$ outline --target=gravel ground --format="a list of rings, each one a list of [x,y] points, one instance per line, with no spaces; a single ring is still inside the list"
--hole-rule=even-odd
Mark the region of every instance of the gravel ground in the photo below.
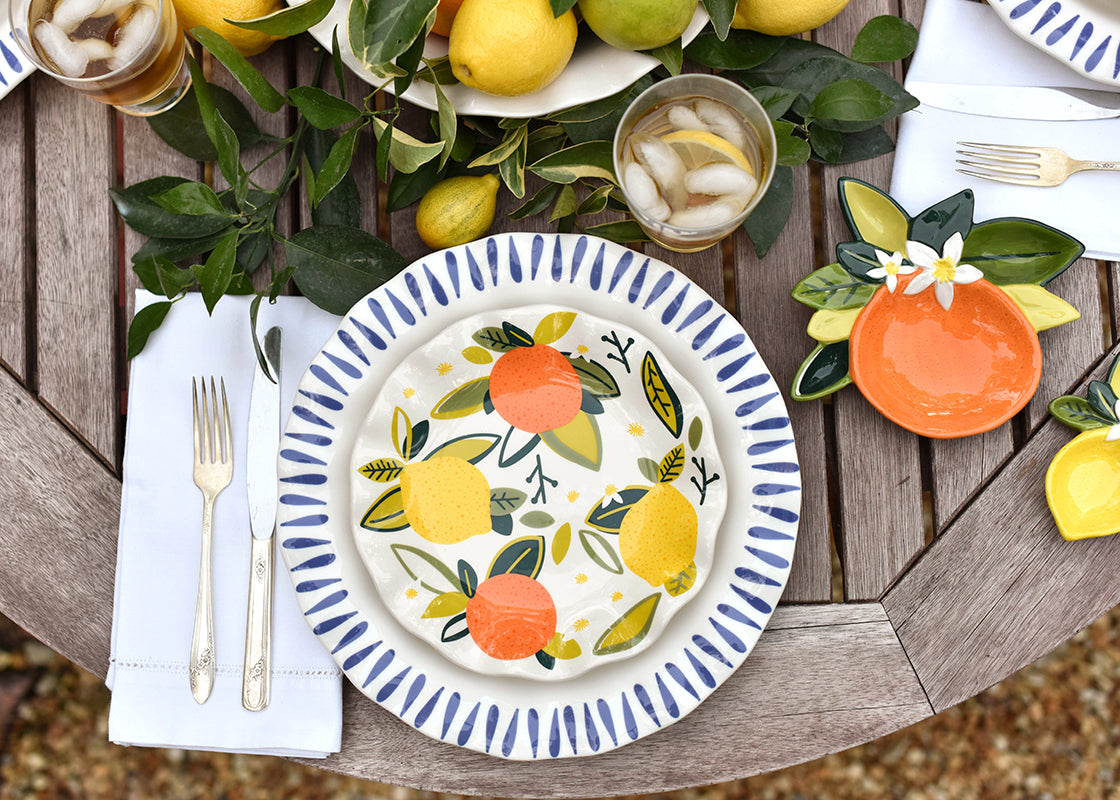
[[[651,797],[669,800],[728,800],[742,798],[955,800],[959,799],[1120,800],[1120,611],[1118,607],[1049,655],[977,697],[924,722],[855,749],[763,776]],[[290,796],[313,800],[364,798],[423,800],[444,796],[347,778],[277,758],[119,747],[107,742],[108,692],[100,680],[63,659],[0,616],[0,735],[7,729],[0,762],[0,800],[31,798],[256,800]]]

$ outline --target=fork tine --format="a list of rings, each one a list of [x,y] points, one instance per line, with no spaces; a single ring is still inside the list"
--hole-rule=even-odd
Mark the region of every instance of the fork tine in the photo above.
[[[1037,178],[1038,174],[1039,165],[1028,163],[1021,164],[1014,167],[1002,166],[1000,164],[988,163],[981,161],[974,161],[963,159],[957,159],[956,163],[991,171],[992,172],[1030,178],[1032,177]]]
[[[991,151],[1006,151],[1012,153],[1018,153],[1031,154],[1035,157],[1041,157],[1038,146],[1025,146],[959,141],[956,143],[960,146],[986,150]]]
[[[206,381],[204,377],[202,383],[202,413],[203,427],[202,450],[202,461],[209,463],[213,463],[214,444],[213,440],[212,423],[209,408],[206,387]]]
[[[1009,154],[1003,155],[992,152],[976,152],[959,149],[955,152],[959,155],[975,159],[979,159],[983,162],[995,162],[1023,166],[1028,167],[1032,166],[1037,167],[1042,156],[1034,156]]]
[[[194,458],[197,463],[201,460],[201,439],[202,433],[199,409],[197,379],[192,376],[192,400],[193,422]]]
[[[232,434],[230,416],[225,385],[224,386],[224,376],[220,379],[222,392],[222,417],[224,420],[224,432],[222,444],[222,459],[223,463],[229,462],[232,457]]]
[[[1026,178],[1012,177],[1009,175],[999,175],[992,173],[985,173],[958,168],[956,172],[966,175],[998,182],[1026,186],[1033,186],[1037,185],[1037,178]]]

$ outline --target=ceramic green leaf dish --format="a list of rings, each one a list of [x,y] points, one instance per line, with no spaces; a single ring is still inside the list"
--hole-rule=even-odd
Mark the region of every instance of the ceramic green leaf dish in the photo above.
[[[911,216],[883,191],[853,178],[839,180],[839,200],[855,240],[837,245],[837,262],[815,271],[798,283],[792,293],[796,300],[815,309],[807,330],[817,344],[798,370],[792,385],[794,400],[817,400],[853,383],[883,415],[912,432],[935,438],[955,438],[989,431],[1011,418],[1034,396],[1041,374],[1041,351],[1036,332],[1079,319],[1077,310],[1044,287],[1082,254],[1084,245],[1059,230],[1029,219],[1003,218],[974,223],[974,195],[967,189]]]
[[[1111,366],[1106,381],[1091,380],[1085,398],[1069,395],[1058,397],[1048,406],[1053,417],[1081,433],[1056,454],[1047,471],[1045,486],[1047,500],[1060,533],[1066,539],[1071,541],[1120,533],[1120,395],[1120,357]]]

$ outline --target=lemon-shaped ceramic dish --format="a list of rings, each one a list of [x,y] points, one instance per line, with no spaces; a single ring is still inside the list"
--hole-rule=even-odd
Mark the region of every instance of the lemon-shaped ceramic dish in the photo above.
[[[704,400],[648,338],[630,328],[572,308],[542,305],[497,310],[460,319],[407,356],[382,385],[357,438],[351,457],[351,517],[357,547],[384,603],[402,625],[454,663],[483,673],[546,680],[569,679],[600,665],[637,654],[654,643],[673,615],[698,594],[710,572],[715,542],[726,506],[727,484]]]
[[[1120,533],[1120,440],[1109,441],[1107,437],[1110,429],[1101,428],[1082,433],[1066,445],[1056,454],[1047,471],[1045,485],[1047,501],[1060,533],[1066,539],[1071,541]]]

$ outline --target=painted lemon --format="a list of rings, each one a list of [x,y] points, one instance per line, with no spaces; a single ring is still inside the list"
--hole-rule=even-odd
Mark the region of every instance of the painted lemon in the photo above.
[[[619,547],[623,561],[630,570],[653,586],[661,586],[687,568],[695,559],[698,533],[698,517],[695,509],[679,490],[669,484],[656,485],[626,513],[619,530]]]
[[[401,495],[405,516],[412,528],[423,538],[437,544],[457,544],[473,536],[490,532],[492,525],[490,510],[490,490],[486,477],[477,467],[462,458],[438,457],[405,465],[400,477]]]
[[[448,55],[453,75],[465,85],[486,93],[502,96],[519,96],[537,91],[556,79],[570,60],[577,37],[577,22],[571,9],[555,18],[549,0],[464,0],[456,15],[449,34]]]
[[[466,606],[466,621],[471,637],[483,652],[497,659],[514,660],[531,656],[551,643],[556,632],[557,614],[554,601],[546,588],[533,578],[515,573],[494,575],[481,582]]]
[[[1108,535],[1120,532],[1120,441],[1106,441],[1109,428],[1100,428],[1081,433],[1056,454],[1047,471],[1045,483],[1046,496],[1061,536],[1070,541]]]

